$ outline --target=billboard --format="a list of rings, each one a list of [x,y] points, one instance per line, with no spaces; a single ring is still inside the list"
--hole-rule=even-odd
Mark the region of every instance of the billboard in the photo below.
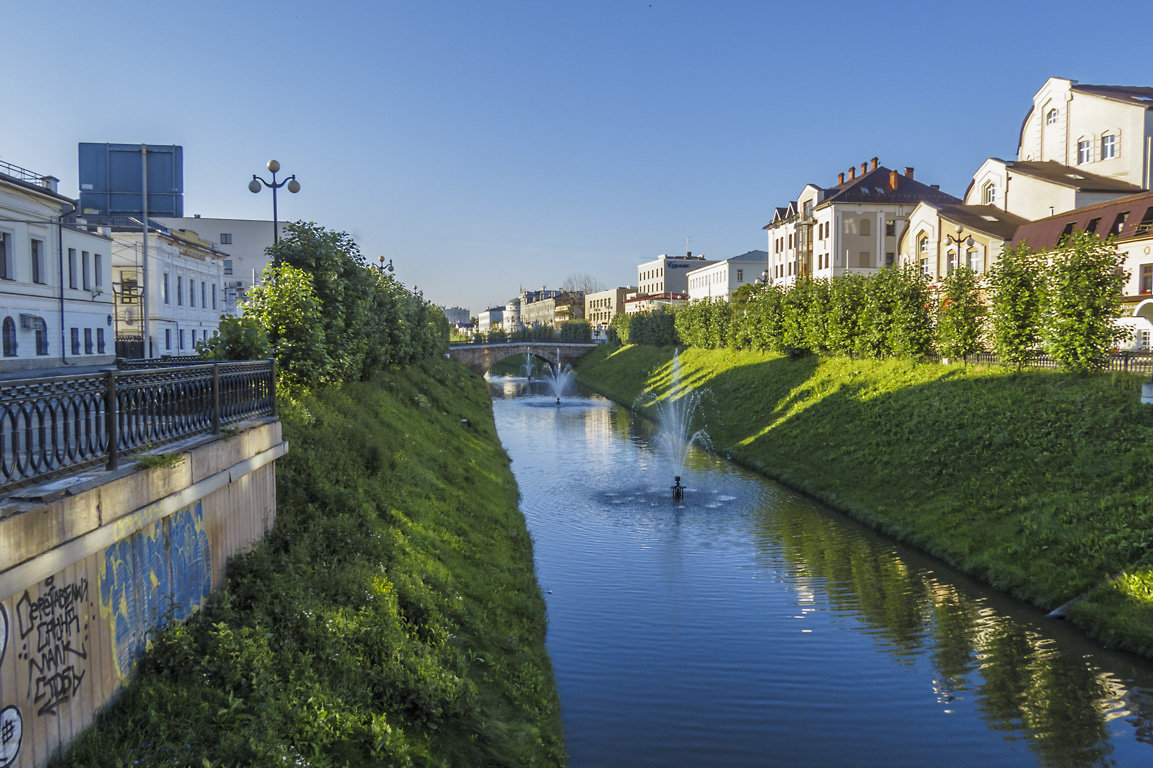
[[[153,217],[162,216],[183,217],[183,148],[176,145],[93,143],[81,142],[79,148],[80,208],[84,215],[120,217],[143,215],[144,165],[147,161],[148,216]]]

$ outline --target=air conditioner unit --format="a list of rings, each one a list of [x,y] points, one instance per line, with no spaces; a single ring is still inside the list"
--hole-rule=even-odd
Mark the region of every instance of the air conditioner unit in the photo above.
[[[39,329],[42,321],[40,317],[27,314],[20,314],[20,326],[22,329],[33,330]]]

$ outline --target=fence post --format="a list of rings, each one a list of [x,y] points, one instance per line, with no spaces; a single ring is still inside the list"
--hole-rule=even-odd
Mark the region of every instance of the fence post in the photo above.
[[[274,418],[278,416],[277,408],[276,389],[276,383],[277,379],[276,370],[276,358],[274,357],[269,359],[270,365],[270,382],[269,387],[271,402],[271,414]]]
[[[215,436],[221,433],[221,413],[220,378],[220,362],[214,362],[212,368],[212,378],[211,382],[212,396],[212,431]]]
[[[105,408],[106,432],[108,444],[106,469],[110,471],[118,469],[118,403],[116,393],[116,371],[106,371],[105,380]]]

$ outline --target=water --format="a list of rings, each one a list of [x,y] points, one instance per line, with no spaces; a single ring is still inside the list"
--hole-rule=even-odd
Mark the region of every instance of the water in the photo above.
[[[893,543],[793,492],[694,449],[685,459],[685,500],[676,503],[668,490],[668,464],[649,426],[603,400],[571,396],[557,409],[545,385],[495,379],[494,407],[502,440],[511,457],[535,548],[537,574],[548,601],[550,650],[561,698],[568,747],[573,768],[616,766],[1153,766],[1153,667],[1132,657],[1099,649],[1069,628],[960,576],[936,561]]]

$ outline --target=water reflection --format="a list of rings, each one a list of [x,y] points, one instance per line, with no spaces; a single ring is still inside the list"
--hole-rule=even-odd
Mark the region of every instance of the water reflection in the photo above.
[[[495,381],[498,425],[518,478],[537,553],[538,576],[549,591],[549,645],[560,686],[572,765],[760,765],[764,764],[1125,766],[1152,764],[1153,669],[1140,659],[1099,649],[1065,626],[956,574],[932,559],[893,543],[781,487],[697,451],[690,455],[685,475],[692,491],[683,505],[672,504],[652,444],[651,425],[601,401],[580,400],[549,412],[533,402],[548,397],[519,382]]]

